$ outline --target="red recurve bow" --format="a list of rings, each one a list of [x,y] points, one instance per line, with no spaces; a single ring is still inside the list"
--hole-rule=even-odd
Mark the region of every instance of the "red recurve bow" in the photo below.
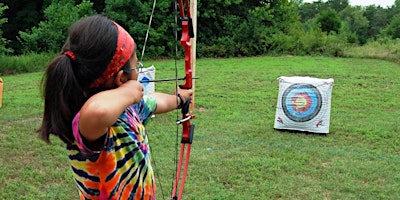
[[[181,146],[178,164],[176,173],[176,177],[173,186],[172,192],[171,199],[177,200],[181,200],[183,192],[188,168],[191,148],[193,137],[195,125],[189,121],[195,117],[195,115],[189,113],[189,110],[191,99],[189,98],[182,107],[182,120],[177,120],[177,124],[182,124],[182,129]],[[180,17],[182,25],[182,33],[180,41],[181,46],[183,46],[185,54],[185,83],[178,86],[182,89],[192,89],[193,85],[191,51],[191,38],[194,38],[193,24],[190,12],[190,4],[189,0],[177,0],[179,8]],[[181,178],[182,165],[184,160],[185,162],[183,169],[182,177]],[[177,194],[178,184],[181,179],[178,196]],[[186,148],[186,154],[184,153]]]

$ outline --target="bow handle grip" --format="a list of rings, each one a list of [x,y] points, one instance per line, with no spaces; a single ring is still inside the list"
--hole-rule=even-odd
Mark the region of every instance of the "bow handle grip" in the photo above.
[[[190,104],[191,100],[191,97],[188,97],[184,103],[182,105],[181,111],[183,115],[187,115],[185,114],[189,113]]]

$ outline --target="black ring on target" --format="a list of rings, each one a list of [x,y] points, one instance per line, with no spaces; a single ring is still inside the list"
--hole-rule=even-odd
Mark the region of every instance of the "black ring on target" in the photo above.
[[[293,121],[298,122],[305,122],[310,120],[317,116],[321,109],[322,104],[322,100],[321,95],[318,89],[314,86],[310,84],[294,84],[287,88],[284,92],[282,96],[282,104],[283,110],[286,116]]]

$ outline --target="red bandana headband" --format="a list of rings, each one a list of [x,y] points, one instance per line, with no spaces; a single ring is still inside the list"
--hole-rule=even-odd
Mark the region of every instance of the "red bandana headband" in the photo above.
[[[134,41],[132,37],[130,36],[128,32],[115,22],[113,21],[118,30],[118,38],[116,50],[114,55],[106,69],[103,73],[102,76],[95,80],[90,86],[90,88],[95,88],[103,84],[104,83],[118,72],[129,60],[132,55],[134,48]]]

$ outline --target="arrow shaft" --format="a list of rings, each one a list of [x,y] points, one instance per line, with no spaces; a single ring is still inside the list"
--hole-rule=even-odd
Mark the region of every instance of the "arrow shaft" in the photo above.
[[[142,80],[138,82],[142,83],[157,82],[173,81],[178,80],[184,80],[187,78],[183,77],[185,78],[171,78],[163,79],[147,80]],[[198,79],[198,77],[194,77],[191,79]]]

